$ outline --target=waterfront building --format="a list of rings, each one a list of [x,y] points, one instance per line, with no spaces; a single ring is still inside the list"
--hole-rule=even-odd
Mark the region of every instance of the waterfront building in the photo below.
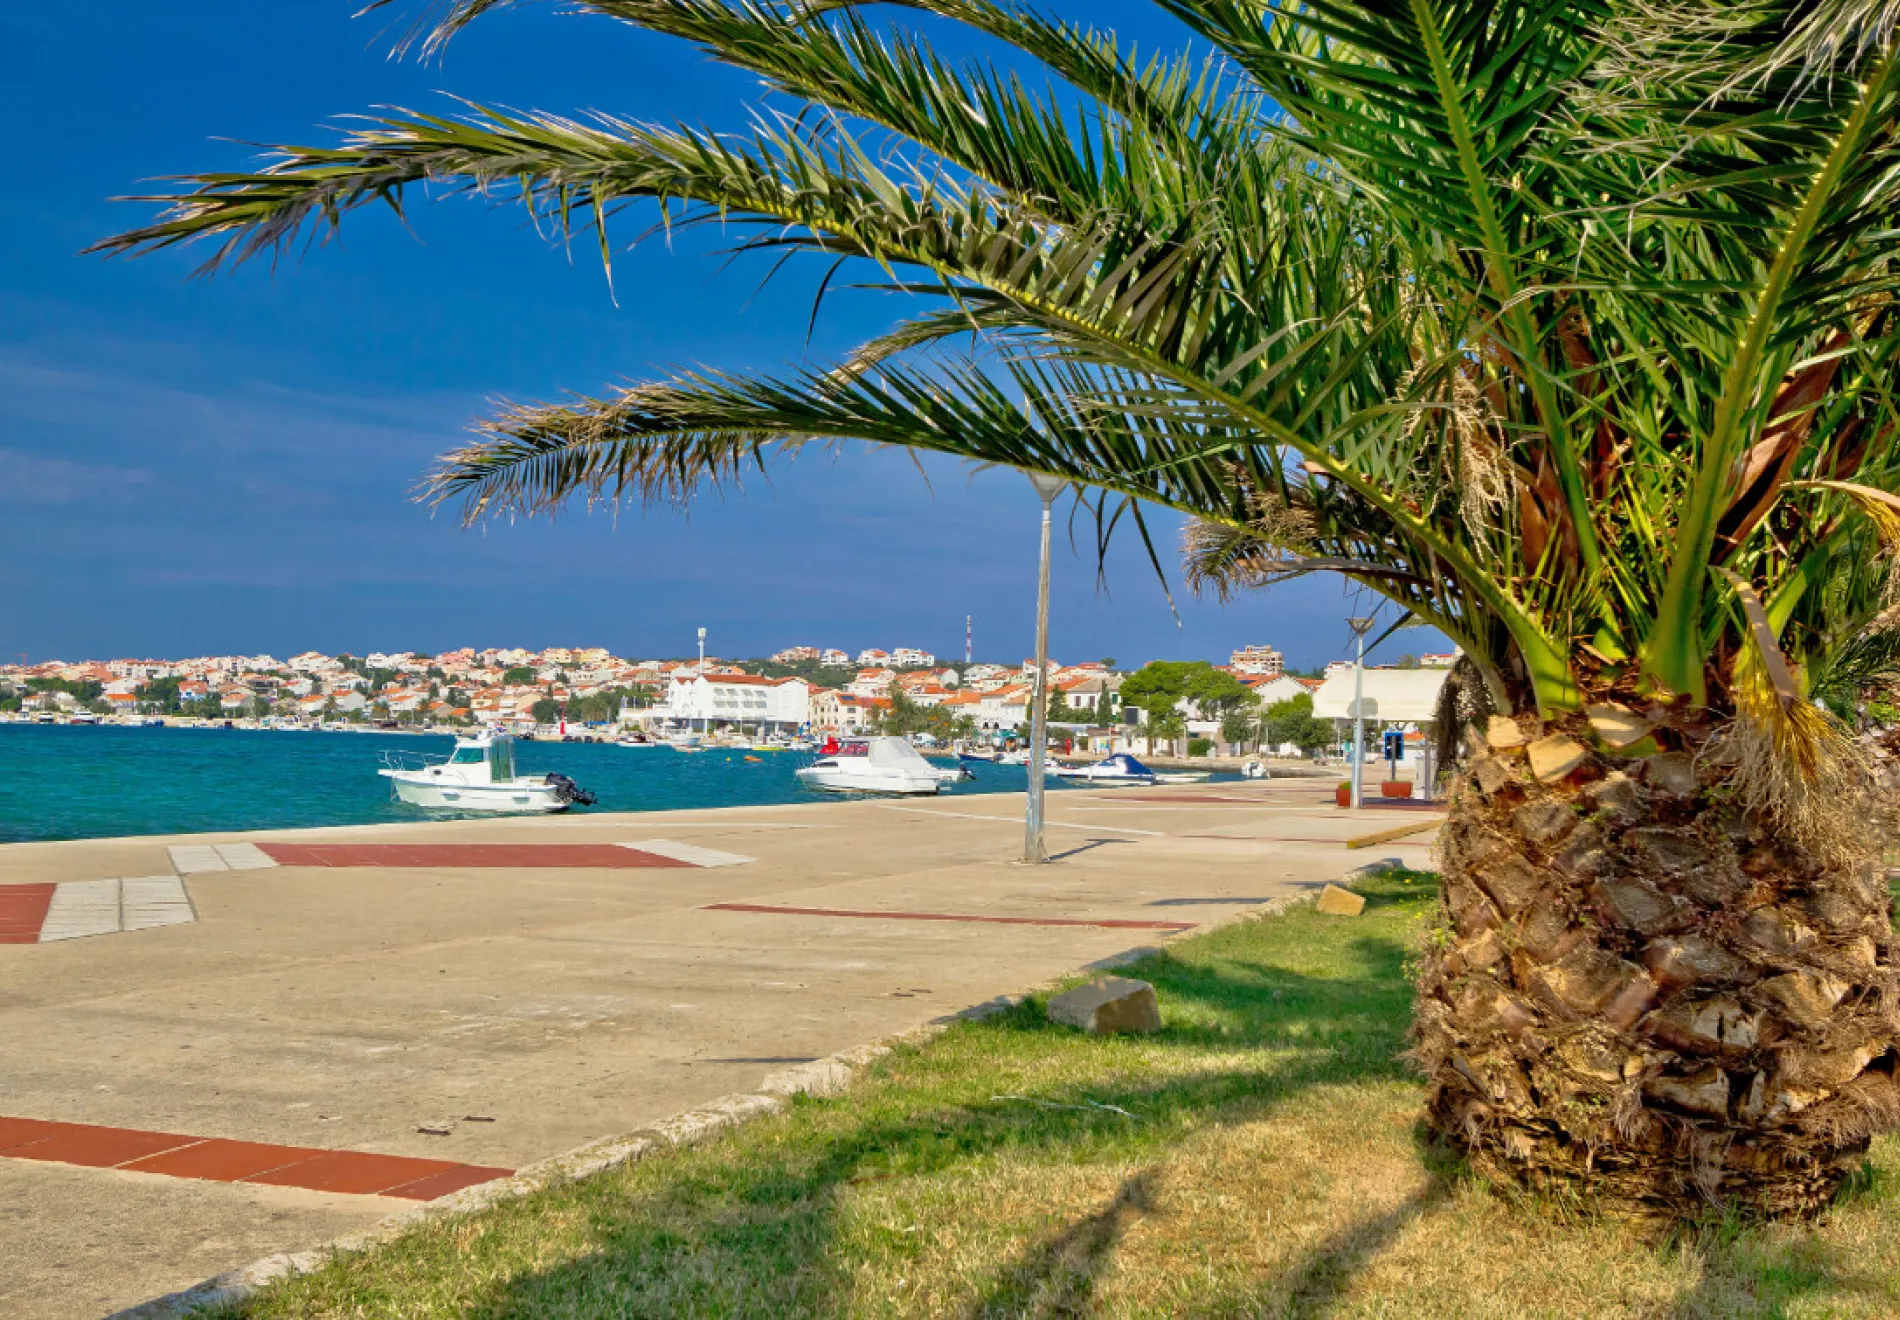
[[[721,724],[768,725],[794,729],[810,721],[811,685],[798,677],[771,679],[743,673],[728,672],[699,674],[691,672],[674,674],[664,702],[647,713],[658,720],[711,726]]]
[[[829,689],[821,689],[812,699],[810,723],[814,731],[842,734],[862,733],[873,727],[878,717],[890,708],[890,700],[884,697],[864,697]]]

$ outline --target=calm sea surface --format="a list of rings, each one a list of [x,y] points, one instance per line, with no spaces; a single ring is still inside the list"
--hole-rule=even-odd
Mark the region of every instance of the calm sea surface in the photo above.
[[[0,774],[8,788],[0,797],[0,842],[283,828],[439,819],[454,813],[432,812],[390,801],[387,782],[376,774],[385,751],[446,755],[453,744],[449,736],[0,724]],[[625,749],[607,745],[525,741],[517,745],[517,771],[531,775],[558,769],[600,796],[594,811],[641,811],[838,800],[803,788],[792,772],[811,758],[797,753],[759,753],[760,763],[745,762],[743,751],[714,750],[688,755],[665,748]],[[1020,767],[975,766],[977,779],[954,786],[954,796],[1023,790],[1026,774]]]

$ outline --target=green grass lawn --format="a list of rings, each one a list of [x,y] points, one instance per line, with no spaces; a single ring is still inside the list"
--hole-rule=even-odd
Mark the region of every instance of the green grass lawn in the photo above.
[[[1045,1023],[1039,1002],[886,1056],[843,1097],[808,1100],[724,1137],[468,1217],[425,1227],[388,1246],[273,1287],[234,1314],[261,1316],[1011,1316],[1028,1315],[1653,1316],[1900,1315],[1900,1146],[1878,1142],[1870,1176],[1819,1227],[1711,1227],[1665,1240],[1482,1188],[1422,1140],[1422,1086],[1401,1061],[1410,999],[1404,965],[1431,907],[1430,877],[1399,874],[1362,885],[1371,902],[1361,918],[1327,918],[1307,909],[1186,939],[1127,971],[1157,985],[1166,1029],[1153,1037],[1098,1040]]]

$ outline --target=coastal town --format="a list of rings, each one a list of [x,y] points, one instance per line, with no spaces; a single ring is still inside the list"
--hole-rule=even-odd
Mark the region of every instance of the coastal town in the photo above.
[[[239,722],[277,726],[434,727],[498,726],[525,733],[566,726],[666,726],[847,734],[887,728],[901,713],[928,727],[963,736],[1016,733],[1029,725],[1036,665],[949,661],[916,647],[841,649],[794,645],[762,659],[628,659],[601,648],[462,648],[431,655],[409,651],[333,655],[309,651],[282,660],[267,654],[0,664],[0,717],[55,722]],[[1310,673],[1289,672],[1279,649],[1260,644],[1233,651],[1226,662],[1159,662],[1129,670],[1109,659],[1047,664],[1051,720],[1078,730],[1166,723],[1158,732],[1188,741],[1221,739],[1223,717],[1311,698],[1332,678],[1352,673],[1353,662],[1341,659]],[[1456,654],[1426,654],[1367,669],[1446,670]]]

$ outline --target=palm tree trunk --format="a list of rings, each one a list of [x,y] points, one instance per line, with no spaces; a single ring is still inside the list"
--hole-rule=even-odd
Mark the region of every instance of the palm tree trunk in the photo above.
[[[1861,1162],[1873,1134],[1900,1124],[1896,1061],[1900,1003],[1889,895],[1879,871],[1832,864],[1711,794],[1711,777],[1686,750],[1615,762],[1589,751],[1584,730],[1539,738],[1529,717],[1501,722],[1454,788],[1440,846],[1443,882],[1440,921],[1419,968],[1416,1054],[1429,1076],[1429,1125],[1489,1177],[1585,1194],[1612,1211],[1675,1216],[1716,1205],[1775,1216],[1819,1211]]]

